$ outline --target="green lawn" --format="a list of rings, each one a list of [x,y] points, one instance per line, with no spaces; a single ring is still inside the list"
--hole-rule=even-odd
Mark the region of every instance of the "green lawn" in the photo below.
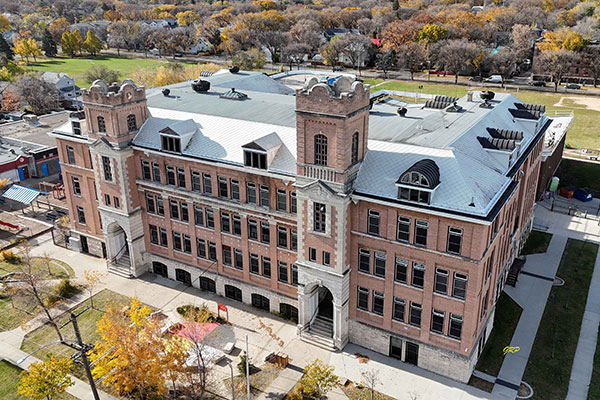
[[[524,375],[523,380],[532,386],[535,393],[533,398],[547,400],[564,399],[567,393],[573,360],[577,345],[590,282],[599,245],[569,238],[561,259],[557,274],[565,280],[565,286],[552,288],[537,333],[530,357]]]
[[[588,395],[588,400],[594,400],[600,398],[600,331],[598,334],[596,352],[595,350],[594,358],[592,374]]]
[[[92,344],[99,339],[96,329],[97,322],[101,319],[105,311],[110,304],[122,304],[124,307],[130,303],[129,298],[106,289],[94,295],[93,301],[95,309],[89,309],[78,317],[79,328],[84,342]],[[21,349],[28,353],[32,352],[37,349],[42,345],[49,343],[58,339],[56,332],[50,325],[47,324],[26,335]],[[57,344],[48,347],[36,353],[36,357],[43,360],[47,354],[53,354],[62,357],[68,357],[75,351],[64,345]],[[70,340],[74,340],[75,336],[71,325],[68,325],[62,329],[64,339]],[[76,366],[74,374],[82,379],[86,379],[82,368]],[[74,310],[76,314],[85,308],[89,304],[89,300],[83,303]],[[69,314],[64,314],[58,321],[59,326],[69,319]]]
[[[39,58],[37,63],[30,63],[27,69],[34,70],[66,73],[71,77],[75,79],[75,83],[81,87],[89,87],[90,83],[83,79],[86,71],[91,67],[95,65],[103,65],[111,69],[119,72],[120,79],[124,79],[129,77],[133,71],[141,68],[156,67],[165,63],[168,61],[159,60],[152,58],[133,58],[110,56],[99,56],[95,57],[81,57],[69,58],[65,57],[45,58]]]
[[[555,106],[565,94],[561,93],[538,92],[527,90],[507,90],[507,92],[511,92],[520,99],[527,103],[544,104],[549,115],[556,111],[560,112],[573,111],[575,117],[568,131],[566,143],[570,147],[595,149],[600,148],[600,141],[597,134],[597,122],[600,118],[600,111],[588,109],[584,105],[574,104],[571,100],[563,103],[568,107]],[[373,89],[378,90],[382,89],[424,93],[425,94],[436,94],[459,97],[463,96],[470,90],[476,90],[480,88],[443,83],[429,83],[421,81],[389,81]],[[365,79],[365,83],[373,84],[384,82],[381,80]],[[568,93],[567,97],[579,97],[575,94]],[[493,89],[499,91],[498,87]],[[424,87],[419,90],[419,86]]]
[[[0,399],[5,400],[26,400],[26,398],[17,394],[17,388],[19,380],[19,374],[23,371],[19,368],[5,361],[0,360]],[[53,400],[77,400],[77,398],[67,393],[53,398]]]
[[[583,187],[587,187],[592,190],[595,196],[600,195],[600,165],[593,163],[568,159],[563,159],[560,164],[556,174],[560,179],[560,186],[574,186],[578,188]]]
[[[0,296],[0,331],[10,330],[20,326],[22,322],[27,321],[34,316],[18,310],[12,306],[10,297],[6,296]]]
[[[45,260],[41,257],[33,257],[31,261],[33,269],[38,270],[40,275],[44,279],[52,279],[73,278],[75,275],[73,269],[67,264],[59,260],[54,259],[50,259],[50,273],[48,273],[48,267]],[[17,272],[21,270],[19,264],[13,264],[6,262],[0,262],[0,276],[12,272]]]
[[[519,321],[522,311],[521,307],[515,302],[504,292],[500,296],[495,310],[494,325],[491,333],[476,366],[476,369],[493,376],[497,376],[500,370],[504,357],[503,351],[504,347],[509,346],[515,329]]]
[[[544,253],[547,251],[550,242],[552,237],[552,234],[540,231],[532,230],[521,252],[522,255]]]

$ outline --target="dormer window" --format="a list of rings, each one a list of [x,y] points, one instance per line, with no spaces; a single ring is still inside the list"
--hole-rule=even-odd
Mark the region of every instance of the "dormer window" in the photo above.
[[[98,127],[98,132],[102,133],[106,133],[106,126],[104,117],[100,116],[97,117]]]
[[[81,125],[79,121],[71,121],[72,125],[72,130],[74,135],[81,135]]]
[[[170,136],[163,135],[161,136],[162,142],[162,149],[166,151],[180,153],[181,151],[181,142],[179,138],[174,137]]]
[[[430,159],[423,159],[414,164],[407,170],[403,173],[396,183],[398,187],[398,199],[425,204],[430,204],[433,193],[439,184],[440,180],[439,169],[436,163]]]
[[[266,152],[253,151],[249,150],[244,150],[244,165],[249,167],[263,169],[267,169],[267,156]]]

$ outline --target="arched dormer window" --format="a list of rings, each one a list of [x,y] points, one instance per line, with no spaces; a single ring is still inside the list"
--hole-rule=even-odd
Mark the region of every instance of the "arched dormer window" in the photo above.
[[[327,137],[321,134],[317,134],[314,138],[314,161],[316,165],[320,165],[325,166],[327,165]]]
[[[98,116],[97,118],[98,128],[98,132],[102,133],[106,133],[106,127],[105,120],[103,116]]]
[[[406,200],[419,203],[430,204],[432,195],[440,183],[440,175],[438,166],[432,159],[423,159],[414,164],[402,174],[396,183],[398,187],[398,198],[402,200]]]
[[[137,125],[136,118],[134,114],[130,114],[127,116],[127,120],[128,132],[132,132],[136,130],[137,130]]]
[[[359,136],[358,132],[355,132],[352,137],[351,161],[351,164],[357,163],[358,159],[358,148]]]

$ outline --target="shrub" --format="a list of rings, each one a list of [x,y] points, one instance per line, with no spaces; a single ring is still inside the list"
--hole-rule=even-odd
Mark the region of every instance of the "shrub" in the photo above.
[[[240,356],[240,361],[237,365],[238,370],[242,376],[246,377],[246,358],[247,356],[245,352]],[[256,367],[252,364],[251,360],[249,360],[249,370],[250,374],[254,373],[256,371]]]
[[[96,80],[103,80],[108,84],[119,81],[119,72],[112,70],[107,67],[103,65],[94,65],[85,72],[84,78],[88,83],[92,83]]]
[[[68,278],[64,278],[54,287],[54,293],[61,298],[70,298],[76,294],[81,290],[77,286],[73,285]]]
[[[200,307],[191,305],[185,305],[177,307],[176,311],[186,319],[192,319],[196,322],[214,322],[215,318],[214,317],[208,308],[204,306]]]
[[[20,262],[21,260],[22,259],[11,250],[2,250],[0,253],[0,260],[12,264],[16,264]]]

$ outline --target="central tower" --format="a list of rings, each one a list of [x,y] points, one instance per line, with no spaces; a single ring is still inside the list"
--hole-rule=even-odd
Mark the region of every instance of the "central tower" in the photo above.
[[[299,303],[299,333],[304,338],[319,340],[328,339],[333,347],[342,349],[348,340],[349,261],[351,256],[347,253],[349,235],[347,229],[349,222],[350,191],[354,180],[367,150],[369,105],[370,105],[369,87],[343,76],[323,83],[313,77],[296,94],[297,151],[297,180],[299,248],[297,261],[299,277],[298,299]]]

